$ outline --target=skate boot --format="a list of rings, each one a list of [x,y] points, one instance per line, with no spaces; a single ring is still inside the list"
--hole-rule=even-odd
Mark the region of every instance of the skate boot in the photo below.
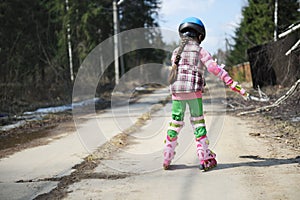
[[[177,141],[177,137],[172,139],[168,136],[167,135],[167,139],[165,141],[164,154],[164,158],[163,167],[165,170],[169,169],[170,164],[175,155],[176,151],[175,153],[175,148],[178,144]]]
[[[206,135],[201,137],[196,140],[197,148],[197,153],[199,158],[200,164],[200,169],[207,171],[216,166],[217,164],[216,158],[216,154],[208,148],[209,142]]]

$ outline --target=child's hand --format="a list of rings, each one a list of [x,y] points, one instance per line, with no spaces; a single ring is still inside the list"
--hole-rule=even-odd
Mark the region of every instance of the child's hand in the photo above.
[[[232,90],[236,92],[237,92],[243,96],[245,100],[251,99],[249,97],[249,95],[246,91],[246,90],[241,87],[238,83],[239,82],[233,82],[228,85],[231,89]]]
[[[251,100],[251,97],[249,93],[245,92],[245,94],[243,96],[244,100],[249,101]]]

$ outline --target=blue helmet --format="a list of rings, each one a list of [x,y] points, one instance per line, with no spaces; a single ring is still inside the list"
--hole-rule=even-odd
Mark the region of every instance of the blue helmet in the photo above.
[[[184,19],[179,26],[179,29],[178,29],[180,36],[187,35],[185,36],[195,37],[199,37],[200,33],[202,36],[202,41],[203,41],[206,35],[206,33],[204,25],[201,20],[195,17],[189,17],[185,19]]]

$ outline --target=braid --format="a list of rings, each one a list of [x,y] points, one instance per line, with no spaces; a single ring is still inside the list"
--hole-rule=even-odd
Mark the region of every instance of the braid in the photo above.
[[[185,46],[189,40],[189,38],[187,37],[183,37],[181,41],[181,43],[178,50],[177,54],[175,58],[174,64],[176,65],[172,67],[176,67],[177,69],[180,60],[181,58],[181,54]]]
[[[168,77],[168,81],[171,85],[172,84],[176,81],[177,77],[178,69],[178,65],[181,58],[181,54],[183,51],[183,50],[189,39],[188,37],[183,37],[177,53],[175,58],[174,65],[173,65]]]

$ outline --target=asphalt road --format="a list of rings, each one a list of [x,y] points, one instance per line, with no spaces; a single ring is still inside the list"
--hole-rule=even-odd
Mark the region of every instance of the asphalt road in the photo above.
[[[108,157],[100,160],[96,166],[89,170],[81,171],[84,175],[64,187],[64,199],[183,199],[296,199],[300,197],[300,172],[299,161],[292,152],[283,152],[265,141],[249,135],[255,131],[255,125],[250,121],[231,116],[226,111],[226,107],[222,102],[224,98],[222,87],[216,87],[222,91],[209,88],[204,97],[204,105],[206,121],[211,148],[217,155],[218,166],[211,171],[203,172],[199,169],[192,129],[189,122],[189,112],[186,113],[185,126],[179,136],[179,144],[176,150],[176,156],[172,164],[171,169],[166,171],[162,169],[162,159],[163,143],[170,118],[171,110],[171,104],[158,104],[168,96],[167,89],[159,90],[152,94],[146,95],[134,104],[119,105],[98,114],[82,115],[75,117],[77,132],[62,133],[46,145],[35,147],[21,151],[0,160],[0,199],[33,199],[39,195],[46,194],[58,187],[62,177],[67,177],[76,170],[74,166],[83,162],[86,157],[94,152],[116,135],[133,126],[143,114],[149,113],[138,131],[133,131],[128,138],[128,145],[118,149]]]

